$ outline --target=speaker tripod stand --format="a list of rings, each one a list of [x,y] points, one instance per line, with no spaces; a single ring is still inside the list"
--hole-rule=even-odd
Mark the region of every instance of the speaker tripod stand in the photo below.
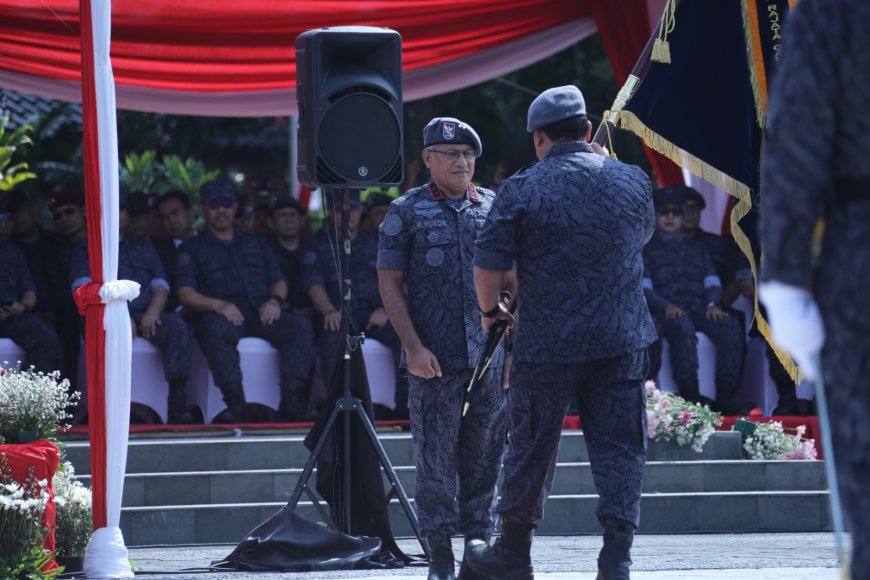
[[[368,400],[368,387],[362,350],[365,335],[352,333],[350,301],[351,290],[350,269],[351,244],[349,211],[350,207],[349,191],[344,189],[342,198],[344,243],[341,263],[342,275],[342,331],[345,335],[343,355],[341,359],[342,382],[340,395],[335,399],[331,412],[322,427],[301,475],[288,502],[288,507],[294,511],[304,492],[323,518],[332,526],[349,535],[354,535],[354,513],[352,499],[354,473],[352,469],[353,458],[360,458],[360,453],[354,453],[354,445],[360,445],[358,438],[351,438],[352,420],[355,416],[379,462],[381,468],[390,482],[391,488],[383,499],[385,510],[392,498],[397,498],[424,552],[428,555],[428,547],[422,538],[416,514],[377,435],[366,408],[367,401],[355,395],[353,387],[356,382],[358,395],[361,391]],[[337,441],[341,435],[340,466],[340,489],[333,496],[333,516],[325,511],[319,498],[308,484],[315,466],[320,460],[329,440]],[[378,489],[383,489],[379,469],[375,479]]]

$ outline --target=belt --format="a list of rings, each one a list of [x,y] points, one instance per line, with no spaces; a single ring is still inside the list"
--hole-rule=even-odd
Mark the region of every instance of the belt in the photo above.
[[[862,178],[836,180],[836,198],[838,206],[842,206],[857,202],[870,201],[870,177],[864,177]]]

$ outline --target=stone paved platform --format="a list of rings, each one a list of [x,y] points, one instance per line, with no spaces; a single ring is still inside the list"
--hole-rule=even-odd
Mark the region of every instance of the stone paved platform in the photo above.
[[[632,553],[633,561],[632,576],[634,580],[695,579],[705,580],[836,580],[842,577],[838,568],[833,533],[794,533],[790,534],[709,534],[687,535],[637,535]],[[383,580],[396,580],[408,578],[426,578],[426,567],[412,567],[401,570],[363,570],[290,574],[270,573],[218,572],[203,570],[209,563],[228,554],[235,546],[158,547],[130,549],[130,556],[137,566],[137,576],[158,579],[231,579],[254,578],[265,580],[296,578],[321,579],[379,578]],[[601,540],[596,536],[541,536],[536,539],[532,552],[536,580],[578,580],[595,578],[595,561]],[[411,553],[420,552],[415,540],[400,540],[400,545]],[[454,540],[456,557],[462,557],[458,540]]]

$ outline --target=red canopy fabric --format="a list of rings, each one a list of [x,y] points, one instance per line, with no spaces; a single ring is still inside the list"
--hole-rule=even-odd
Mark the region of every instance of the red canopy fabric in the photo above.
[[[114,0],[112,10],[112,60],[120,108],[199,114],[214,114],[191,103],[217,98],[232,104],[220,113],[243,117],[295,113],[295,39],[300,33],[313,28],[349,25],[384,26],[402,34],[406,99],[420,98],[480,82],[541,59],[576,42],[596,30],[588,6],[591,0],[318,0],[210,0],[207,4],[173,0]],[[67,100],[77,100],[80,66],[78,0],[0,0],[0,86]],[[244,98],[271,95],[281,101],[269,110]],[[456,63],[476,67],[471,79]],[[426,80],[427,89],[413,86],[417,77]],[[432,82],[432,70],[440,70],[438,82]],[[646,12],[636,17],[646,21]],[[482,54],[495,58],[480,60]]]

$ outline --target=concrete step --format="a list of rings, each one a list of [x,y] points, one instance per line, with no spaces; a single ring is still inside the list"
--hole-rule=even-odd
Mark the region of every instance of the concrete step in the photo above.
[[[777,491],[771,492],[695,493],[683,494],[644,494],[641,503],[641,533],[766,532],[818,532],[831,530],[826,491]],[[238,543],[252,530],[283,506],[283,502],[235,503],[149,507],[127,507],[122,510],[121,526],[127,546],[180,545],[219,543]],[[601,531],[595,515],[597,496],[582,495],[552,495],[546,505],[544,518],[535,533],[547,535],[597,534]],[[413,536],[412,529],[398,502],[394,501],[390,505],[392,530],[397,537]],[[301,502],[297,509],[301,515],[318,522],[318,513],[309,502]]]
[[[124,486],[123,505],[131,507],[170,505],[276,502],[286,501],[297,484],[302,469],[207,471],[195,472],[139,473],[127,475]],[[818,461],[723,461],[649,462],[645,474],[644,493],[673,493],[767,491],[826,491],[824,464]],[[589,463],[558,463],[552,495],[575,494],[587,495],[596,493]],[[413,498],[415,491],[415,471],[413,467],[399,466],[394,469],[406,493]],[[90,486],[90,476],[80,476],[84,484]],[[389,482],[384,477],[384,490],[388,489]],[[309,482],[312,486],[316,480],[313,474]]]
[[[132,439],[128,446],[127,474],[144,473],[299,468],[304,465],[310,454],[302,443],[304,436],[298,435],[274,436],[249,435],[238,437]],[[715,432],[700,454],[686,446],[681,447],[673,443],[650,442],[648,457],[649,461],[699,461],[740,459],[740,434],[732,432]],[[386,433],[379,435],[379,440],[394,467],[414,465],[414,451],[410,433]],[[588,457],[582,431],[564,431],[561,438],[558,462],[588,462]],[[66,443],[66,454],[79,474],[90,474],[89,445],[87,441],[71,441]]]

